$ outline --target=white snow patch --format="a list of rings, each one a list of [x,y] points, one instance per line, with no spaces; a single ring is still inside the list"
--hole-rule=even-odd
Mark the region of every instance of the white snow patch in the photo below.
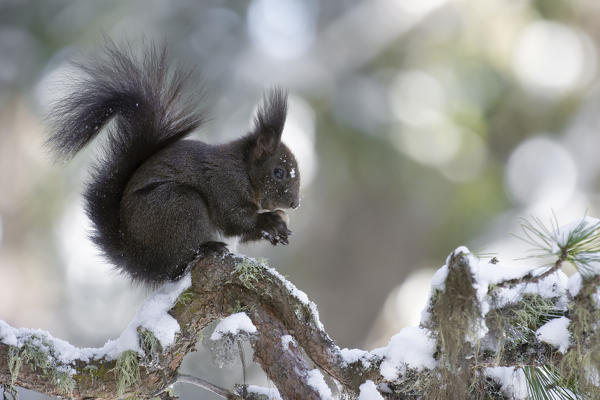
[[[592,295],[592,299],[594,300],[596,307],[600,307],[600,287],[597,287],[595,292]]]
[[[384,400],[383,396],[379,392],[376,387],[373,381],[369,380],[359,386],[360,392],[359,396],[357,400]]]
[[[452,257],[455,256],[456,256],[461,253],[465,255],[470,255],[471,253],[469,249],[465,246],[458,246],[446,259],[446,265],[448,265],[449,264]]]
[[[444,290],[445,288],[445,281],[447,277],[448,272],[448,268],[446,264],[438,269],[432,278],[431,283],[431,292],[433,292],[437,289]]]
[[[87,362],[93,355],[93,352],[98,349],[86,348],[78,348],[63,340],[54,338],[46,331],[40,329],[22,328],[15,328],[9,325],[5,321],[0,321],[0,342],[11,346],[20,347],[26,343],[30,342],[41,350],[47,352],[50,357],[50,346],[54,349],[53,354],[56,362],[66,365],[72,364],[77,359],[81,359]]]
[[[553,298],[566,296],[566,288],[568,285],[568,277],[560,270],[558,270],[548,276],[536,282],[518,284],[512,287],[507,287],[501,288],[496,291],[496,307],[503,307],[518,302],[525,294],[537,294],[544,298]],[[547,267],[534,269],[534,275],[547,271]]]
[[[577,296],[577,295],[581,289],[582,285],[582,277],[580,273],[576,272],[569,278],[567,287],[568,289],[569,294],[573,297]]]
[[[0,342],[1,342],[10,346],[18,346],[18,341],[16,333],[16,329],[12,327],[5,322],[0,319]]]
[[[293,296],[297,298],[300,302],[308,306],[313,314],[316,326],[319,330],[324,330],[324,327],[320,320],[318,310],[314,302],[310,301],[306,293],[299,289],[293,284],[280,274],[278,271],[271,267],[266,267],[267,271],[271,274],[279,279]]]
[[[333,399],[331,390],[326,383],[322,374],[318,369],[314,369],[309,371],[307,375],[307,384],[313,388],[318,392],[321,399],[326,400],[331,400]]]
[[[231,335],[235,336],[241,332],[246,332],[252,335],[258,331],[248,316],[243,312],[239,313],[233,314],[225,318],[220,321],[211,335],[210,339],[214,341],[219,340],[225,335]]]
[[[277,388],[268,388],[260,386],[254,385],[248,385],[246,390],[250,393],[255,393],[261,395],[267,396],[270,400],[282,400],[281,396]]]
[[[34,340],[40,349],[47,347],[44,342],[53,347],[56,360],[61,363],[67,365],[72,364],[76,360],[88,362],[92,359],[100,359],[104,358],[108,360],[116,359],[123,351],[130,350],[140,352],[137,330],[138,327],[142,327],[150,331],[159,341],[164,349],[174,343],[175,337],[180,328],[176,320],[168,314],[168,310],[172,307],[180,294],[191,286],[191,274],[187,275],[178,281],[165,283],[145,300],[130,323],[117,339],[107,341],[102,348],[78,348],[65,341],[51,336],[48,332],[39,329],[21,328],[15,328],[0,320],[0,341],[9,345],[20,347],[30,340]]]
[[[296,172],[295,168],[291,168],[290,172],[290,176],[291,178],[295,178],[296,176]]]
[[[570,341],[570,334],[568,328],[571,321],[567,318],[563,316],[563,317],[556,318],[549,321],[537,330],[536,333],[537,337],[542,341],[550,344],[558,348],[560,352],[564,354],[568,348]]]
[[[289,334],[281,337],[282,345],[283,349],[287,351],[289,348],[290,343],[295,344],[295,342],[294,338],[290,335]]]
[[[393,380],[406,371],[406,368],[413,368],[418,370],[435,368],[437,363],[433,356],[436,345],[435,340],[429,337],[427,330],[419,327],[410,327],[402,329],[398,334],[393,336],[387,346],[373,350],[372,354],[378,355],[384,357],[384,361],[381,363],[380,370],[383,377],[388,380]]]
[[[428,295],[428,299],[431,299],[435,292],[438,290],[445,291],[445,283],[448,273],[448,266],[443,264],[434,274],[431,280],[429,293]],[[421,324],[427,323],[430,319],[430,314],[429,310],[430,300],[428,300],[424,308],[421,313]]]
[[[340,352],[343,359],[346,364],[351,364],[356,362],[360,360],[364,368],[369,368],[371,365],[370,359],[372,356],[370,352],[359,349],[352,349],[344,348],[340,350]]]
[[[181,293],[191,286],[191,276],[188,272],[185,277],[175,282],[168,282],[164,284],[145,300],[128,326],[117,339],[108,341],[99,351],[105,354],[111,359],[117,358],[124,351],[128,350],[141,351],[139,346],[137,328],[142,327],[149,330],[159,341],[163,349],[174,343],[175,335],[180,329],[178,322],[170,315],[168,314],[168,310],[172,307]]]
[[[491,367],[485,369],[485,374],[501,385],[501,389],[505,395],[514,400],[524,400],[528,398],[528,387],[525,375],[521,368],[516,369],[513,367]]]

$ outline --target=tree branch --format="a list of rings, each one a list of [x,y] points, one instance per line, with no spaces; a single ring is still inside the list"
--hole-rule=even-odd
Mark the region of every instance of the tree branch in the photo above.
[[[148,398],[163,389],[176,379],[178,369],[185,355],[193,350],[202,330],[210,323],[228,315],[240,307],[249,310],[249,315],[259,332],[251,341],[255,359],[275,383],[284,398],[319,399],[319,393],[307,383],[307,374],[312,369],[303,358],[300,348],[320,367],[331,374],[334,378],[355,390],[364,378],[354,376],[353,372],[363,368],[344,363],[339,349],[322,329],[318,317],[308,301],[297,296],[299,292],[273,270],[250,259],[227,254],[222,256],[207,257],[196,262],[192,269],[192,285],[169,312],[179,323],[180,330],[173,345],[161,351],[157,360],[151,360],[151,355],[145,354],[138,356],[140,378],[119,393],[119,370],[115,360],[77,360],[73,366],[75,372],[72,385],[67,393],[53,382],[53,371],[43,371],[29,363],[23,363],[17,374],[12,374],[8,366],[12,347],[0,342],[0,385],[12,384],[50,395],[61,396],[69,395],[76,399],[105,398],[134,395],[141,398]],[[285,350],[281,343],[281,336],[293,334],[299,346],[290,345]]]
[[[113,399],[133,396],[148,399],[159,394],[167,399],[172,396],[166,389],[174,382],[192,382],[230,399],[253,399],[261,396],[246,391],[246,385],[239,386],[233,392],[192,377],[177,374],[184,356],[194,350],[203,329],[212,322],[243,310],[256,328],[256,333],[249,336],[254,352],[254,359],[274,383],[284,399],[320,399],[322,394],[312,380],[314,368],[304,356],[341,385],[342,390],[357,394],[366,379],[382,385],[384,398],[412,398],[416,396],[446,399],[433,389],[462,394],[470,390],[487,390],[489,384],[478,380],[490,366],[565,366],[564,358],[580,357],[571,353],[563,354],[528,331],[525,342],[501,335],[516,327],[514,313],[522,303],[499,306],[493,304],[483,313],[481,293],[474,289],[483,285],[474,276],[470,258],[458,250],[449,257],[444,285],[433,291],[428,308],[430,318],[423,321],[422,326],[437,346],[429,357],[434,357],[438,367],[423,370],[408,360],[395,364],[397,375],[391,375],[387,365],[385,378],[380,370],[392,355],[385,351],[365,352],[359,357],[347,357],[327,334],[319,320],[315,305],[300,291],[275,271],[259,261],[231,254],[209,256],[194,262],[191,271],[191,286],[179,296],[168,312],[177,322],[180,328],[172,345],[158,349],[141,343],[142,353],[125,352],[117,359],[81,359],[66,365],[55,356],[51,348],[53,339],[34,334],[18,348],[0,341],[0,384],[10,388],[16,385],[50,395],[71,397],[77,399]],[[581,292],[573,301],[580,301],[587,308],[578,310],[572,326],[581,330],[577,344],[596,344],[599,335],[589,329],[591,319],[598,315],[592,296],[598,284],[598,279],[585,281]],[[494,286],[497,290],[511,290],[514,285],[526,285],[533,277],[526,275],[521,278],[506,280]],[[537,282],[550,278],[550,272],[536,277]],[[494,296],[489,286],[483,292],[488,299]],[[143,342],[144,330],[139,327],[139,342]],[[551,270],[558,270],[562,264],[560,260]],[[295,341],[281,341],[290,334]]]

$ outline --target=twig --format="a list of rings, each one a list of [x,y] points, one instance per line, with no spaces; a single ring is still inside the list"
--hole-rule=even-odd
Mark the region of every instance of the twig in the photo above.
[[[499,283],[495,285],[495,288],[502,287],[508,287],[524,283],[533,283],[538,282],[544,279],[561,268],[563,263],[566,258],[566,254],[561,254],[561,255],[554,264],[554,265],[544,272],[538,275],[534,275],[530,272],[522,277],[508,280]]]
[[[185,383],[193,385],[202,388],[220,396],[226,399],[231,397],[234,394],[227,390],[202,379],[186,374],[178,374],[177,379],[175,383]]]
[[[243,347],[242,342],[238,340],[237,342],[240,358],[242,369],[243,384],[245,385],[246,383],[246,365]]]

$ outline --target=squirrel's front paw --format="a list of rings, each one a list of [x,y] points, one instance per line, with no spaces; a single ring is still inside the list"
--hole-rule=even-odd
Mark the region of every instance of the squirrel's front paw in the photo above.
[[[270,241],[273,246],[279,243],[286,245],[289,243],[288,237],[293,233],[287,228],[287,224],[276,210],[275,212],[268,212],[259,214],[258,228],[260,231],[262,237]]]

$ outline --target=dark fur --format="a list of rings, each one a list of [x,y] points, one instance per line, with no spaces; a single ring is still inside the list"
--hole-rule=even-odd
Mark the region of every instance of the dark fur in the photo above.
[[[267,238],[273,244],[287,244],[289,231],[277,208],[297,207],[299,178],[296,160],[289,150],[280,140],[287,112],[286,94],[278,88],[270,91],[259,108],[251,132],[238,140],[220,145],[210,145],[199,141],[181,140],[203,123],[203,116],[195,110],[195,99],[190,95],[191,73],[181,68],[168,66],[166,49],[150,46],[141,57],[134,56],[132,50],[109,43],[103,57],[76,65],[86,76],[76,82],[69,96],[54,105],[52,115],[54,133],[47,142],[61,158],[71,158],[88,143],[114,118],[114,124],[105,130],[108,137],[103,154],[91,170],[91,179],[86,191],[87,212],[94,225],[93,239],[115,265],[136,280],[153,284],[176,278],[185,266],[204,248],[220,248],[220,236],[238,236],[243,242]],[[275,168],[285,169],[284,178],[275,177]],[[259,214],[260,208],[272,211]]]

